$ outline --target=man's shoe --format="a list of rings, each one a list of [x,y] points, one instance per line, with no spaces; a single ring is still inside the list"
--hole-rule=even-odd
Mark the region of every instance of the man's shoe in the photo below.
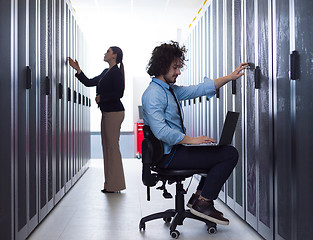
[[[199,197],[200,196],[193,193],[189,200],[187,204],[187,207],[191,208],[194,203]]]
[[[215,223],[223,225],[227,225],[229,224],[229,220],[225,218],[221,215],[218,212],[214,207],[213,200],[209,200],[200,199],[198,198],[192,206],[192,207],[190,210],[191,213],[195,215],[208,220]]]
[[[187,204],[187,207],[192,208],[192,207],[195,202],[199,197],[199,195],[193,194],[192,195],[189,200]],[[221,212],[216,209],[215,209],[217,212],[218,213],[222,216],[223,216],[223,213]],[[214,208],[214,204],[213,202],[213,206]]]

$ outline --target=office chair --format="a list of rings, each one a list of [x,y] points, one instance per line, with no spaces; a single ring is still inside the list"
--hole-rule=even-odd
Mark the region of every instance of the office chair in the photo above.
[[[205,170],[195,169],[182,170],[176,169],[159,168],[154,165],[163,157],[163,143],[154,136],[149,126],[145,125],[143,128],[144,138],[142,145],[142,180],[144,185],[147,186],[147,200],[150,201],[150,188],[156,185],[160,180],[164,184],[158,189],[163,190],[163,198],[172,198],[171,194],[166,191],[166,181],[170,184],[176,183],[175,209],[169,209],[163,212],[155,213],[141,219],[139,225],[139,229],[144,231],[146,222],[157,219],[163,219],[165,223],[170,223],[170,233],[171,237],[177,239],[181,233],[176,229],[177,225],[183,225],[184,218],[189,218],[201,221],[206,223],[208,232],[211,233],[216,233],[216,223],[204,219],[190,213],[190,210],[185,210],[184,195],[186,192],[183,188],[182,181],[196,174],[205,174]]]

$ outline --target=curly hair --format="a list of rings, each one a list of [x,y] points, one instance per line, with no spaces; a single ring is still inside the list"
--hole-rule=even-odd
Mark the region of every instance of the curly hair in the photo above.
[[[180,47],[178,42],[172,41],[169,43],[164,43],[159,46],[155,47],[155,48],[152,53],[152,55],[147,66],[147,73],[151,76],[155,76],[166,75],[169,70],[170,66],[176,58],[180,58],[181,66],[182,68],[185,64],[185,54],[187,51],[185,47],[185,46]]]

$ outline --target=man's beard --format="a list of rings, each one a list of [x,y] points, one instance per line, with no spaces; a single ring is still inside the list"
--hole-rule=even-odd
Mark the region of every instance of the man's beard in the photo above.
[[[178,76],[176,75],[172,76],[177,78],[174,78],[174,81],[173,82],[169,79],[165,77],[164,78],[166,82],[170,85],[170,84],[174,84],[175,83]]]

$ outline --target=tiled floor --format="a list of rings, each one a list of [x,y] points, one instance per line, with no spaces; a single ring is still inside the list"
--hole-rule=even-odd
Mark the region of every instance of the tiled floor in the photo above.
[[[173,199],[167,200],[162,197],[162,192],[151,188],[151,202],[146,201],[146,190],[141,181],[141,161],[137,159],[123,159],[127,185],[127,189],[118,194],[104,194],[100,192],[102,188],[103,179],[102,160],[91,160],[89,169],[64,198],[30,236],[30,240],[101,240],[105,239],[124,240],[157,239],[155,240],[172,239],[169,233],[168,226],[161,220],[150,221],[146,225],[146,229],[143,233],[139,231],[139,222],[142,217],[154,212],[162,211],[169,208],[173,208],[174,204]],[[220,202],[216,201],[215,205],[219,210],[223,211],[225,216],[230,219],[230,226],[222,226],[218,225],[218,230],[216,234],[208,234],[205,225],[201,222],[186,219],[184,225],[177,228],[180,232],[180,240],[195,239],[200,240],[204,239],[225,240],[249,240],[262,239],[259,235]],[[190,189],[194,189],[196,185],[196,180],[193,180]],[[167,189],[174,195],[174,186],[171,186]],[[188,200],[191,194],[191,190],[184,199]],[[190,182],[187,179],[185,186]]]

